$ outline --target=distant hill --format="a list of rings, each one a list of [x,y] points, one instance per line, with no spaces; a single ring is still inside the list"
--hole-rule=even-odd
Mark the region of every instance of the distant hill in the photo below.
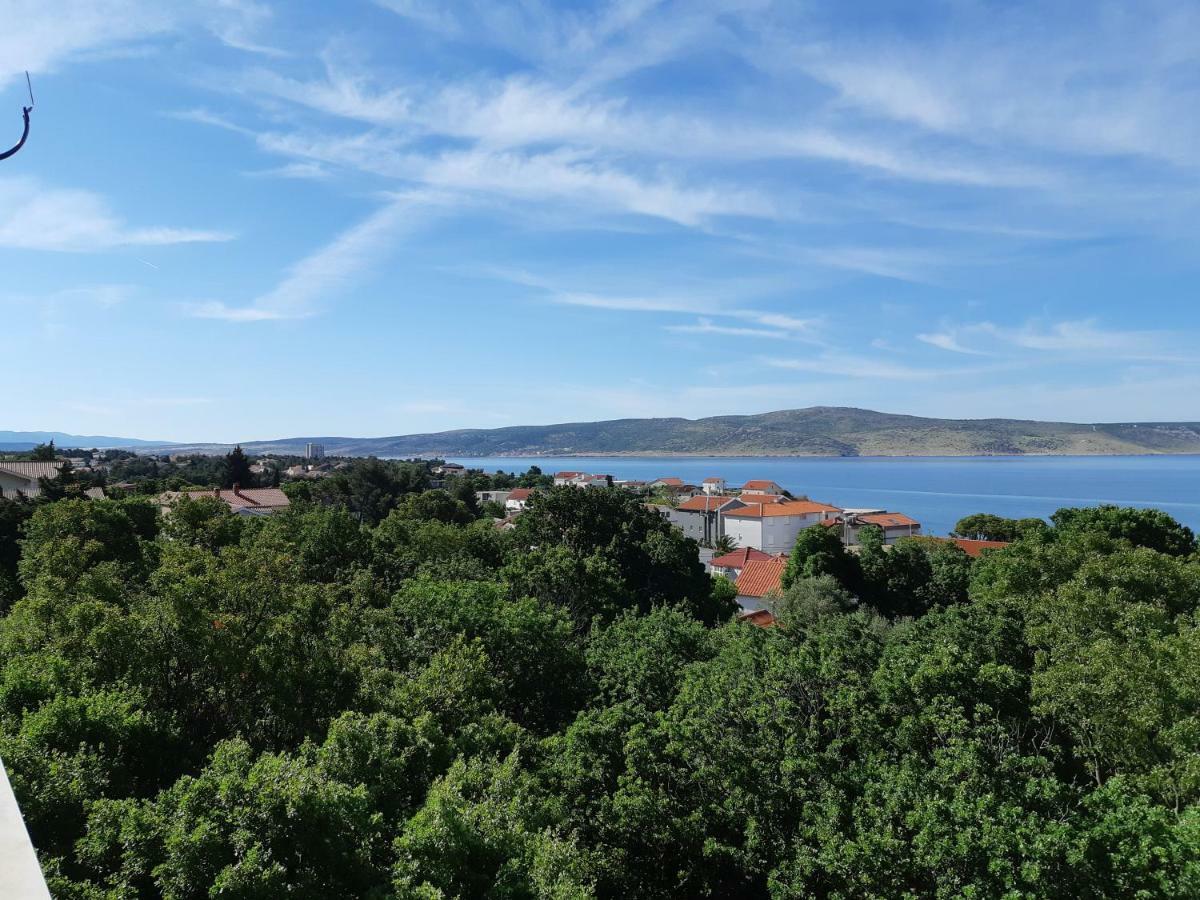
[[[680,418],[632,419],[551,425],[462,430],[381,438],[307,437],[244,443],[244,448],[258,452],[300,453],[307,442],[322,443],[329,455],[426,456],[701,455],[844,456],[1073,455],[1171,454],[1200,453],[1200,423],[1133,423],[1079,424],[1000,419],[956,420],[897,415],[852,408],[816,407],[740,416],[722,416],[692,420]],[[193,445],[196,449],[221,450],[219,445]]]
[[[159,442],[120,437],[89,435],[79,435],[49,431],[12,431],[0,430],[0,451],[27,451],[39,444],[47,443],[52,440],[57,447],[88,448],[130,448],[156,446],[169,446],[163,442]]]

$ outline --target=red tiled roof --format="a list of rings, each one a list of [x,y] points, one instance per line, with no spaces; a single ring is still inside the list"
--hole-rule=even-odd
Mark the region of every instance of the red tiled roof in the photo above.
[[[697,495],[679,504],[676,508],[677,510],[707,512],[715,511],[732,502],[734,498],[717,496]]]
[[[710,483],[719,483],[724,481],[724,479],[716,477],[708,477],[703,480],[703,483],[707,484]]]
[[[861,522],[886,528],[893,527],[919,527],[920,523],[906,515],[897,513],[881,513],[877,514],[867,514],[858,517]]]
[[[755,518],[833,513],[842,512],[839,508],[812,501],[803,501],[798,500],[767,504],[753,504],[747,507],[734,509],[724,512],[725,516]]]
[[[773,591],[781,590],[781,579],[788,560],[784,557],[772,557],[765,560],[749,560],[736,580],[737,591],[739,596],[761,597]]]
[[[785,498],[780,495],[748,492],[744,492],[736,498],[747,504],[761,504],[768,503],[773,504],[783,502]]]
[[[773,613],[765,609],[740,614],[738,621],[759,627],[777,627],[777,622]]]
[[[588,473],[571,471],[562,471],[564,472],[559,472],[554,475],[554,479],[572,479],[586,475]]]
[[[777,487],[777,484],[771,480],[749,480],[742,487],[742,491],[763,491]]]
[[[222,500],[233,509],[248,508],[281,508],[290,506],[290,500],[280,488],[241,488],[236,491],[231,489],[213,490],[198,490],[182,492],[169,492],[163,496],[170,501],[184,494],[194,500],[206,497],[212,497]]]
[[[675,477],[665,477],[656,479],[653,483],[656,484],[661,484],[671,486],[683,486],[683,482],[681,478]]]
[[[710,560],[710,566],[721,568],[732,568],[743,569],[748,561],[771,559],[771,555],[754,548],[741,548]]]
[[[971,557],[976,558],[982,555],[984,550],[998,549],[1009,546],[1009,542],[989,540],[983,540],[961,539],[956,538],[952,541]]]
[[[43,477],[53,479],[58,477],[63,463],[56,461],[6,461],[0,461],[0,469],[18,477],[36,483],[38,479]]]
[[[530,497],[534,489],[530,488],[516,488],[510,492],[507,500],[524,501]]]

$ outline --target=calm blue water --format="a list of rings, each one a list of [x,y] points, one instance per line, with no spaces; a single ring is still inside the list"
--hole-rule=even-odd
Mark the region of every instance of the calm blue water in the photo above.
[[[792,492],[844,507],[880,507],[909,514],[921,521],[926,534],[945,534],[965,515],[983,511],[1010,517],[1048,516],[1060,507],[1113,503],[1160,508],[1195,530],[1200,530],[1200,456],[1140,456],[1136,457],[739,458],[717,457],[658,458],[654,457],[468,458],[453,460],[473,468],[522,472],[534,464],[547,473],[571,470],[610,474],[617,478],[651,479],[674,475],[697,485],[706,476],[722,477],[735,487],[754,477],[774,480]]]

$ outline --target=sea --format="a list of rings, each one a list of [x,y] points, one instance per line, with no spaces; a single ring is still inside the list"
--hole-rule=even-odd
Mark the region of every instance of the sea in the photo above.
[[[547,473],[565,470],[611,475],[615,478],[648,480],[676,475],[688,483],[700,484],[705,477],[722,477],[734,488],[751,479],[771,479],[792,493],[846,508],[871,507],[906,513],[921,522],[924,534],[947,535],[961,517],[984,511],[1007,517],[1048,517],[1060,507],[1112,504],[1161,509],[1200,533],[1200,455],[1165,456],[1009,457],[877,457],[824,458],[746,457],[515,457],[454,458],[450,460],[475,469],[522,473],[534,464]]]

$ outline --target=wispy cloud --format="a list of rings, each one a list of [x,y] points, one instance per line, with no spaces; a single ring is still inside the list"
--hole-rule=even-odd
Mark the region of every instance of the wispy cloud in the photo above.
[[[93,251],[125,246],[148,246],[231,240],[234,235],[224,231],[159,226],[145,227],[130,226],[113,213],[104,199],[91,191],[49,187],[30,178],[0,179],[0,207],[6,211],[0,222],[0,247],[58,251]]]
[[[716,324],[712,319],[702,318],[693,324],[672,325],[664,326],[665,330],[676,333],[695,334],[712,334],[726,336],[777,339],[787,340],[793,336],[787,332],[778,329],[758,328]]]
[[[238,322],[259,322],[308,317],[317,311],[319,302],[335,295],[381,261],[391,244],[402,232],[424,222],[419,217],[433,206],[435,197],[411,194],[398,196],[320,249],[294,264],[276,286],[243,306],[231,306],[222,301],[209,301],[190,305],[188,309],[192,316]]]
[[[53,72],[76,59],[94,59],[99,53],[111,53],[135,42],[160,38],[176,32],[197,29],[204,30],[231,48],[277,56],[283,53],[260,42],[258,35],[272,16],[269,6],[249,0],[197,0],[185,3],[172,0],[61,0],[52,4],[33,0],[7,0],[4,10],[4,28],[0,30],[0,86],[23,77],[24,70],[37,74]]]
[[[1046,323],[1032,321],[1018,327],[1002,326],[988,321],[947,327],[937,332],[917,334],[918,340],[947,351],[971,355],[996,355],[1018,351],[1029,351],[1067,356],[1090,356],[1110,360],[1176,362],[1189,362],[1192,356],[1184,352],[1182,336],[1146,330],[1103,328],[1093,319]]]
[[[948,372],[945,368],[911,366],[879,359],[875,354],[854,355],[834,353],[825,353],[813,357],[793,358],[762,357],[760,363],[773,368],[831,376],[876,380],[925,381],[962,373]]]
[[[565,305],[628,312],[675,312],[679,313],[716,312],[716,306],[710,299],[698,297],[656,296],[618,296],[576,292],[564,292],[552,295],[553,302]]]
[[[318,163],[306,162],[295,162],[267,169],[247,171],[241,173],[249,177],[276,178],[305,180],[324,179],[331,177],[330,171]]]

